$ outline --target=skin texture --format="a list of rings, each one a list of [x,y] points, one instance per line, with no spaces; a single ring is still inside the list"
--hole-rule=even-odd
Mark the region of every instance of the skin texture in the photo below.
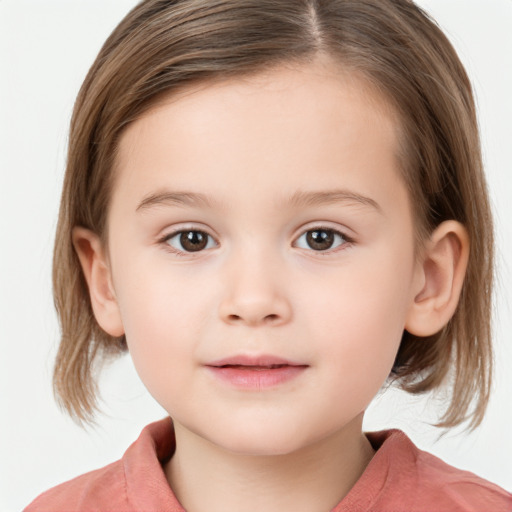
[[[444,222],[425,244],[425,250],[417,258],[410,201],[397,164],[397,120],[386,104],[359,79],[318,62],[300,67],[283,67],[250,79],[208,84],[162,102],[128,127],[122,138],[110,211],[108,252],[93,232],[76,227],[73,238],[88,282],[96,318],[105,331],[115,335],[126,334],[129,350],[143,383],[174,420],[178,450],[164,470],[178,498],[187,510],[330,510],[351,489],[374,453],[361,429],[364,411],[390,372],[404,328],[420,336],[435,333],[450,319],[458,300],[469,249],[464,228],[455,222]],[[221,380],[206,366],[213,361],[238,355],[250,356],[273,355],[304,366],[293,379],[270,387],[243,389]],[[202,250],[187,252],[174,232],[202,231],[206,244]],[[308,193],[340,191],[337,196],[306,204],[289,200]],[[308,244],[313,233],[333,236],[331,247],[321,250]],[[206,195],[209,201],[178,201],[171,194],[181,192]]]

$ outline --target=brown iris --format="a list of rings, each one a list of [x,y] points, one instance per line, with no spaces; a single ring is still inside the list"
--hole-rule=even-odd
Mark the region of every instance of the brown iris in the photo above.
[[[309,246],[313,249],[321,251],[331,248],[334,242],[334,232],[331,230],[318,229],[320,230],[316,230],[308,231],[306,237],[307,242]]]
[[[206,233],[199,231],[183,231],[180,236],[180,242],[183,248],[188,252],[194,252],[199,251],[203,249],[207,246],[208,240],[208,236]]]

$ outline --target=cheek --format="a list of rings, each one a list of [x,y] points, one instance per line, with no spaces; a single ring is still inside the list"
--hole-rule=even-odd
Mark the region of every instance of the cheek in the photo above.
[[[159,272],[154,266],[151,271],[146,271],[126,273],[121,280],[123,284],[118,293],[118,299],[129,351],[139,375],[150,391],[158,395],[158,382],[165,380],[170,387],[181,379],[185,364],[193,359],[197,347],[203,337],[204,327],[213,311],[206,289],[202,286],[200,294],[194,286],[195,281],[166,275],[164,271]]]
[[[406,252],[398,261],[392,251],[381,250],[378,258],[362,255],[356,264],[350,265],[350,269],[346,271],[342,269],[331,277],[329,290],[318,286],[311,291],[309,303],[303,303],[303,309],[309,317],[308,325],[310,329],[309,337],[318,340],[325,357],[330,356],[329,362],[335,374],[336,368],[349,381],[354,383],[354,389],[366,390],[367,386],[380,388],[391,370],[402,336],[410,299],[409,277],[412,273],[412,257]]]
[[[164,257],[152,258],[133,257],[119,265],[115,289],[125,328],[136,340],[142,336],[149,339],[149,332],[156,335],[154,342],[158,343],[175,339],[177,333],[184,335],[199,327],[205,311],[208,311],[208,283],[187,270],[174,269]]]

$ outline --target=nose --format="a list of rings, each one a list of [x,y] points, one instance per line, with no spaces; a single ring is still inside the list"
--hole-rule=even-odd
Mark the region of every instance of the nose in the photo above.
[[[248,254],[245,258],[227,263],[222,285],[223,293],[219,308],[219,315],[224,322],[234,325],[244,325],[254,327],[262,325],[271,325],[276,326],[286,324],[291,319],[292,313],[291,305],[286,294],[285,280],[282,272],[275,263],[262,256],[256,256],[250,257]]]

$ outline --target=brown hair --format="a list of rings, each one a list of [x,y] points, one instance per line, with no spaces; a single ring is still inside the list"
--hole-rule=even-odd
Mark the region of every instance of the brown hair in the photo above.
[[[481,423],[489,397],[492,376],[491,303],[493,276],[493,228],[483,171],[474,102],[468,77],[450,42],[428,16],[410,0],[146,0],[137,5],[123,20],[107,40],[91,68],[78,95],[71,124],[68,157],[55,245],[53,273],[55,303],[63,331],[54,371],[54,390],[59,401],[76,420],[90,421],[96,407],[97,385],[93,372],[107,355],[116,355],[126,350],[125,339],[108,336],[94,320],[85,279],[71,241],[72,227],[80,225],[95,231],[106,242],[106,224],[117,145],[124,129],[163,96],[197,83],[252,75],[282,64],[301,64],[324,55],[359,73],[383,94],[399,115],[402,137],[402,171],[414,205],[418,228],[424,237],[444,220],[453,219],[466,225],[471,243],[470,259],[459,305],[454,317],[441,332],[426,339],[404,334],[390,379],[412,394],[438,389],[450,379],[451,401],[437,426],[448,427],[470,420],[471,429]]]

